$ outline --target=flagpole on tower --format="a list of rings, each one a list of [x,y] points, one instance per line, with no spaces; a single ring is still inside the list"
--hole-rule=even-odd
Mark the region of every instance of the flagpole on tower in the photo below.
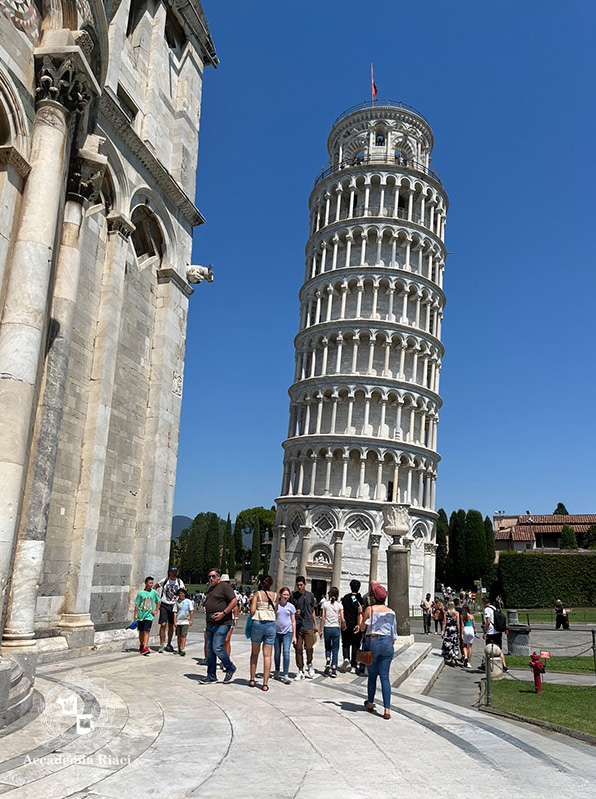
[[[378,90],[376,85],[374,79],[373,63],[371,62],[370,66],[371,84],[371,89],[372,103],[374,104],[376,101]]]

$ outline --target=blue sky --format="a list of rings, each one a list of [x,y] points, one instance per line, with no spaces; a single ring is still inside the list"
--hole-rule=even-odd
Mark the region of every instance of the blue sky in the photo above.
[[[448,251],[444,286],[447,298],[442,336],[446,349],[441,378],[442,409],[438,432],[437,508],[477,507],[484,513],[550,513],[561,500],[571,513],[594,512],[595,372],[595,259],[592,238],[596,217],[592,196],[595,181],[594,130],[596,125],[594,43],[596,4],[591,0],[442,0],[365,4],[351,0],[290,3],[202,0],[221,63],[217,70],[205,70],[196,200],[207,222],[195,232],[193,263],[214,264],[215,283],[199,285],[190,303],[175,512],[191,516],[209,509],[225,516],[254,505],[270,506],[279,492],[282,472],[282,442],[288,430],[288,395],[294,368],[293,340],[298,328],[298,292],[303,278],[309,195],[316,172],[327,162],[326,139],[334,119],[347,108],[370,97],[369,63],[373,61],[380,99],[402,100],[424,113],[435,133],[434,167],[440,172],[450,200],[446,237]]]

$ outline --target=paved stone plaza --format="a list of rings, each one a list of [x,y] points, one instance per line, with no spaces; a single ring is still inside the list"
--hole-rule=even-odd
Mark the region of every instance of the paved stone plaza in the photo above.
[[[202,685],[202,617],[197,631],[190,636],[187,658],[155,652],[145,659],[134,652],[103,654],[42,666],[35,685],[47,703],[42,713],[30,714],[4,733],[0,741],[0,794],[25,799],[79,797],[221,797],[229,795],[337,799],[401,796],[426,798],[433,795],[464,796],[484,791],[495,799],[522,795],[527,799],[596,797],[596,749],[572,739],[506,721],[417,692],[413,676],[393,693],[393,718],[388,722],[364,711],[365,679],[348,674],[331,681],[323,676],[286,686],[272,680],[269,693],[247,687],[249,644],[239,630],[233,639],[233,658],[239,668],[232,684]],[[70,685],[77,688],[79,707],[93,718],[93,732],[77,734],[74,716],[68,716]],[[437,684],[473,676],[459,670],[445,669]],[[322,670],[325,658],[319,645],[314,664]],[[431,635],[430,642],[436,648],[440,639]]]

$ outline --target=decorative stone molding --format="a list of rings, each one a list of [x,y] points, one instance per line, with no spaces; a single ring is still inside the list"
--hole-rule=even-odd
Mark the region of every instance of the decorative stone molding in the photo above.
[[[158,283],[161,284],[170,282],[174,284],[186,297],[190,297],[194,293],[192,288],[188,284],[173,267],[169,267],[157,269],[157,275]]]
[[[383,508],[384,529],[386,533],[392,537],[394,545],[405,543],[405,536],[407,536],[410,528],[409,515],[409,504],[391,504],[386,504]]]
[[[68,181],[68,198],[84,203],[94,204],[99,195],[104,176],[107,163],[107,157],[83,150],[79,151],[71,157]]]
[[[427,554],[431,555],[435,555],[438,548],[436,544],[429,543],[425,543],[424,546],[424,553]]]
[[[122,214],[111,212],[106,219],[108,231],[108,235],[115,233],[120,235],[127,241],[136,228],[132,222]]]
[[[44,55],[36,64],[36,102],[47,101],[53,101],[62,105],[70,112],[82,112],[92,96],[87,88],[86,76],[78,70],[74,58]]]
[[[13,168],[21,178],[27,178],[31,168],[29,163],[15,147],[10,145],[0,146],[0,166],[9,166]]]
[[[213,282],[213,271],[211,263],[208,267],[197,265],[188,265],[186,269],[186,278],[189,283],[193,284],[197,284],[203,281],[210,283]]]
[[[175,395],[180,397],[182,396],[183,382],[183,376],[177,371],[173,371],[173,380],[172,391]]]
[[[130,125],[130,120],[121,109],[112,91],[107,86],[101,95],[99,108],[101,112],[113,127],[124,142],[147,170],[150,176],[162,190],[188,223],[194,227],[204,223],[205,219],[187,195],[162,164],[151,152],[148,146],[137,134]]]

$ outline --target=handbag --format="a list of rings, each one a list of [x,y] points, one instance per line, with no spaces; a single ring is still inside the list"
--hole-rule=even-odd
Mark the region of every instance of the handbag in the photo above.
[[[372,665],[372,652],[370,648],[364,649],[365,645],[366,646],[370,647],[370,640],[365,641],[367,637],[370,639],[370,631],[368,636],[367,636],[363,636],[362,643],[363,648],[358,650],[356,653],[356,662],[362,665],[368,666]],[[369,631],[372,627],[372,608],[369,629]]]
[[[252,628],[253,616],[251,612],[248,616],[245,627],[245,635],[246,639],[250,640],[251,638],[251,630]]]

